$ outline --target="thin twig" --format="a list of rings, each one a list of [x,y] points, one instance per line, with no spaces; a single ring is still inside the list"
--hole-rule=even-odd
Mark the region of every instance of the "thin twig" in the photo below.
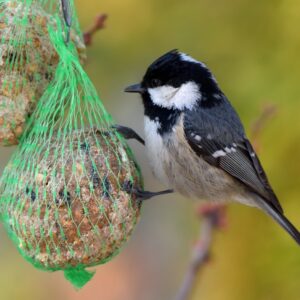
[[[252,124],[251,128],[250,133],[252,144],[254,148],[258,153],[260,149],[260,143],[259,141],[261,134],[267,123],[267,122],[275,116],[277,112],[277,108],[276,105],[272,104],[267,104],[262,108],[262,112],[260,114],[257,118]]]
[[[197,242],[192,255],[190,263],[181,287],[175,299],[178,300],[184,300],[188,299],[190,295],[196,279],[202,268],[208,260],[210,255],[210,251],[212,246],[215,229],[222,228],[225,223],[225,205],[221,204],[206,204],[201,206],[199,210],[199,214],[202,220],[199,241]]]
[[[92,44],[92,40],[95,33],[100,30],[104,28],[105,28],[105,22],[108,17],[108,15],[106,14],[101,14],[97,16],[94,23],[89,30],[88,30],[83,34],[84,42],[86,46],[90,46]]]

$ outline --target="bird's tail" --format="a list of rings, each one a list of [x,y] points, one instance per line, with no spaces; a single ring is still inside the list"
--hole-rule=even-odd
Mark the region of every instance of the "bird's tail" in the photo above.
[[[278,223],[282,228],[286,230],[293,239],[300,245],[300,233],[295,227],[284,215],[284,214],[274,207],[269,203],[266,201],[261,201],[259,204],[260,207]]]

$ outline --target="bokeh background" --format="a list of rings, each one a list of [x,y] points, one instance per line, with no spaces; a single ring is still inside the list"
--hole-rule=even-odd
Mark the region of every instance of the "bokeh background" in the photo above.
[[[275,190],[285,209],[287,215],[300,229],[300,84],[300,37],[299,33],[300,13],[300,3],[296,0],[266,0],[262,1],[244,0],[151,0],[147,1],[135,0],[114,1],[110,0],[76,0],[78,12],[83,29],[89,27],[98,11],[109,13],[107,28],[96,36],[92,46],[88,48],[89,59],[86,69],[97,88],[106,107],[117,122],[133,127],[142,135],[143,117],[142,103],[137,96],[124,94],[122,90],[127,85],[140,80],[147,66],[156,58],[168,50],[178,48],[205,62],[211,68],[225,93],[238,111],[248,131],[265,104],[272,103],[277,106],[277,113],[262,132],[260,142],[260,157]],[[105,265],[95,268],[97,272],[93,280],[77,293],[64,278],[62,273],[46,273],[35,269],[21,258],[1,226],[0,235],[0,299],[45,300],[51,299],[78,300],[168,300],[174,297],[179,287],[189,260],[191,250],[198,235],[199,223],[195,214],[195,202],[176,195],[154,199],[144,204],[141,220],[127,245],[119,256]],[[212,259],[199,276],[191,299],[220,300],[265,300],[300,299],[300,249],[274,222],[257,210],[232,203],[228,210],[228,227],[217,234],[212,253]],[[147,189],[157,190],[163,187],[153,178],[142,147],[134,142],[130,143],[143,170]],[[3,168],[13,149],[1,148],[1,168]]]

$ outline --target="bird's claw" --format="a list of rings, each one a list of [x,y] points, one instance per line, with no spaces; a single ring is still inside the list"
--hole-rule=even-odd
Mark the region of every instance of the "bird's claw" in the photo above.
[[[111,127],[114,129],[126,139],[135,139],[142,144],[145,145],[145,141],[132,129],[131,128],[116,124]]]
[[[135,187],[133,187],[131,182],[127,181],[124,185],[122,189],[128,193],[131,193],[135,195],[138,199],[142,201],[147,200],[154,197],[166,194],[169,194],[175,192],[171,189],[165,190],[157,192],[155,192],[145,191]]]

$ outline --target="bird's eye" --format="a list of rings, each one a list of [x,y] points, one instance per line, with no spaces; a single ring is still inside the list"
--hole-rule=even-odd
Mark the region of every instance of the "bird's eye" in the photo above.
[[[152,79],[150,83],[152,87],[156,87],[161,85],[161,81],[159,79],[155,78],[153,79]]]

